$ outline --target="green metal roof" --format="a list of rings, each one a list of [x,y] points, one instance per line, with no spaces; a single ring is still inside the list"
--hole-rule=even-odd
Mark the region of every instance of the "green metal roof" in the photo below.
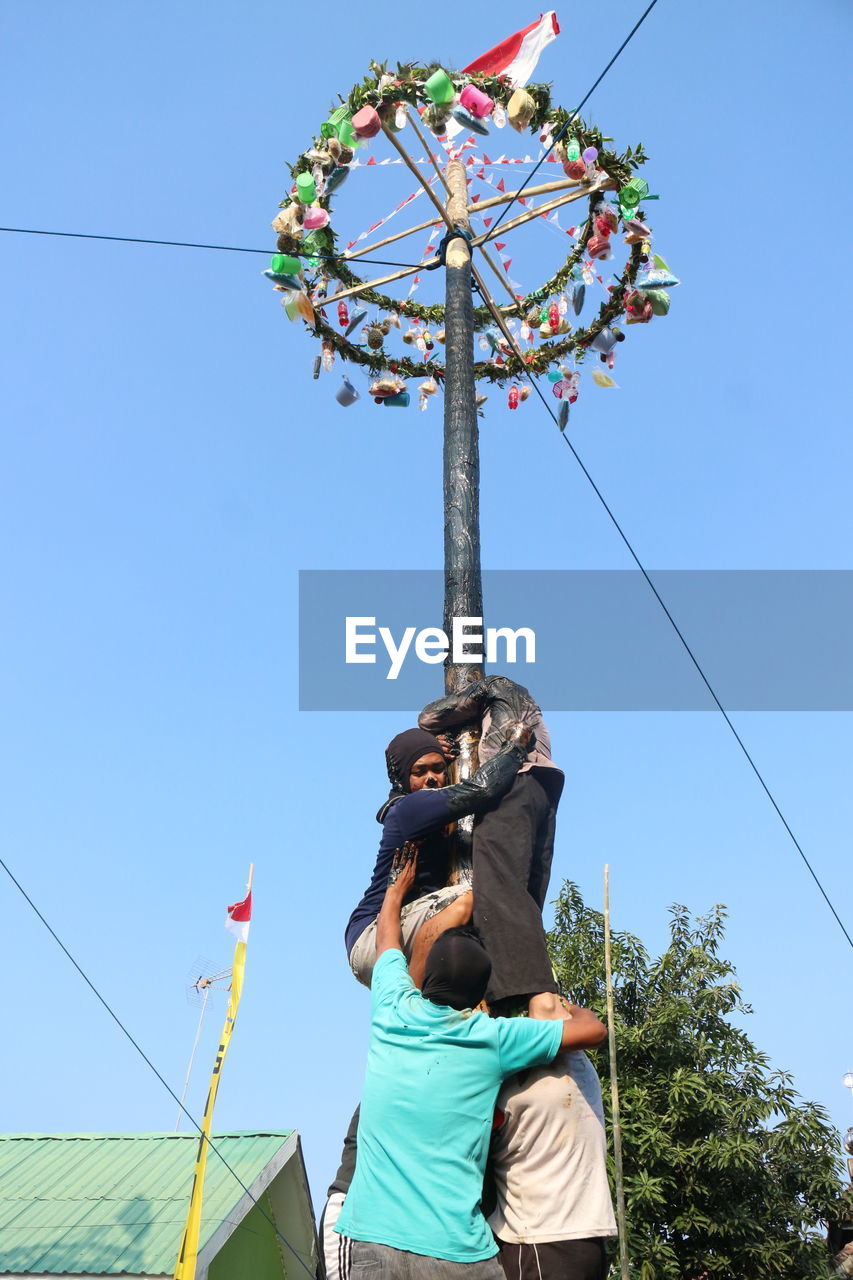
[[[0,1135],[0,1273],[172,1275],[187,1211],[198,1139],[196,1134],[40,1134]],[[266,1133],[222,1133],[211,1136],[214,1144],[248,1188],[288,1139],[292,1130]],[[245,1195],[240,1185],[212,1150],[208,1155],[201,1229],[200,1248]]]

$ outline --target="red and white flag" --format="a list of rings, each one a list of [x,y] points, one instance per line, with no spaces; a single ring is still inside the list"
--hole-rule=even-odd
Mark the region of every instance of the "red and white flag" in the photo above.
[[[515,33],[462,69],[464,73],[478,73],[506,76],[515,89],[529,83],[543,49],[555,39],[560,30],[555,11],[548,11],[535,22]],[[463,128],[456,120],[449,120],[445,133],[450,140]]]
[[[506,76],[515,88],[526,85],[531,78],[544,48],[556,38],[560,31],[555,11],[548,11],[537,21],[510,36],[467,66],[463,68],[463,72]]]
[[[252,895],[251,890],[244,900],[228,906],[225,924],[225,928],[240,941],[247,942],[251,917],[252,903]]]

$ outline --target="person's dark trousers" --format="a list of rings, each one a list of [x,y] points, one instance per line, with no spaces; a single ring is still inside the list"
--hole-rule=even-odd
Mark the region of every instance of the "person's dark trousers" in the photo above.
[[[484,1260],[469,1262],[456,1262],[403,1251],[385,1245],[356,1241],[352,1241],[352,1255],[351,1280],[503,1280],[503,1273],[496,1255]]]
[[[603,1239],[599,1237],[533,1244],[512,1244],[498,1241],[500,1249],[499,1257],[507,1280],[605,1280],[609,1268]]]
[[[492,977],[486,998],[489,1003],[510,997],[558,991],[547,951],[541,913],[548,889],[554,841],[556,807],[542,783],[530,772],[520,773],[497,807],[483,815],[474,829],[473,852],[474,919],[492,963]]]

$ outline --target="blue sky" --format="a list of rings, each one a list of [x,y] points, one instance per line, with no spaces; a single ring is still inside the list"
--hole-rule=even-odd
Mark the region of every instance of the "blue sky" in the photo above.
[[[369,876],[379,831],[372,816],[385,791],[382,751],[400,716],[297,712],[297,571],[441,567],[440,405],[394,414],[363,400],[345,411],[333,402],[338,376],[310,379],[316,343],[287,321],[250,255],[3,235],[3,349],[7,357],[0,494],[2,848],[12,870],[178,1092],[196,1028],[184,987],[200,956],[221,967],[231,954],[221,917],[255,861],[256,910],[243,1003],[216,1115],[220,1129],[300,1128],[315,1197],[330,1179],[362,1075],[369,1003],[346,967],[342,927]],[[572,440],[649,568],[852,568],[844,224],[851,204],[846,59],[853,20],[842,0],[691,6],[662,0],[586,110],[621,146],[645,143],[657,246],[683,281],[666,319],[632,329],[617,364],[618,392],[585,388],[571,419]],[[460,66],[537,14],[503,3],[438,11],[379,1],[365,17],[332,0],[315,19],[271,4],[47,3],[4,7],[6,55],[3,225],[265,247],[290,163],[309,143],[332,98],[363,76],[371,59],[439,59]],[[569,876],[598,904],[604,862],[611,864],[614,923],[662,946],[670,902],[730,909],[726,948],[754,1010],[749,1033],[843,1129],[853,1117],[841,1076],[853,1067],[853,1044],[843,1016],[851,953],[720,717],[713,714],[556,714],[549,718],[556,757],[567,771],[553,887]],[[175,1108],[8,883],[0,887],[15,978],[7,984],[7,1035],[0,1123],[8,1131],[171,1129]],[[532,401],[513,414],[493,395],[481,430],[483,561],[488,568],[626,568],[626,552],[551,423]],[[785,813],[850,928],[851,716],[777,713],[734,717]],[[568,107],[580,98],[644,7],[621,0],[601,11],[558,7],[562,30],[537,72]],[[411,190],[400,171],[359,171],[341,192],[340,226],[356,235]],[[513,273],[529,287],[551,271],[560,241],[542,234],[519,247]],[[224,1002],[207,1022],[189,1099],[200,1111]]]

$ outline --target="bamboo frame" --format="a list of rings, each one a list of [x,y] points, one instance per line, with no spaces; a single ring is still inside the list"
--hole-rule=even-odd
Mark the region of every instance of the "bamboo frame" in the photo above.
[[[564,180],[498,194],[483,201],[468,204],[469,215],[513,201],[524,189],[524,198],[546,194],[560,190],[568,190],[581,187],[580,181],[568,179]],[[428,229],[438,224],[440,220],[436,218],[399,232],[347,255],[347,260],[353,260],[371,253],[408,236]],[[584,186],[582,191],[587,192],[604,189],[600,183]],[[415,132],[419,137],[429,155],[429,148],[416,127],[414,121],[409,117]]]
[[[512,230],[528,221],[562,206],[571,203],[584,196],[590,195],[605,188],[600,185],[594,184],[580,192],[574,192],[555,200],[542,204],[531,210],[527,210],[516,218],[496,227],[489,228],[487,232],[475,239],[475,246]]]
[[[610,180],[606,175],[601,180],[529,210],[501,226],[491,228],[484,234],[473,239],[471,248],[479,248],[497,235],[506,233],[529,221],[583,197],[605,189]],[[418,264],[338,292],[323,302],[322,307],[360,293],[414,274],[437,264],[439,255],[434,255]],[[405,150],[390,130],[383,124],[383,129],[441,215],[441,219],[447,226],[451,226],[446,211]],[[519,304],[512,293],[513,304],[503,309],[510,311]],[[508,283],[499,277],[509,292]],[[490,266],[497,272],[495,264],[491,261]],[[432,221],[420,229],[434,225]],[[364,253],[372,251],[365,248]]]
[[[612,1109],[612,1121],[618,1228],[621,1280],[630,1280],[630,1267],[627,1242],[623,1168],[622,1161],[621,1126],[617,1074],[610,924],[609,865],[604,866],[604,935],[606,994]]]

